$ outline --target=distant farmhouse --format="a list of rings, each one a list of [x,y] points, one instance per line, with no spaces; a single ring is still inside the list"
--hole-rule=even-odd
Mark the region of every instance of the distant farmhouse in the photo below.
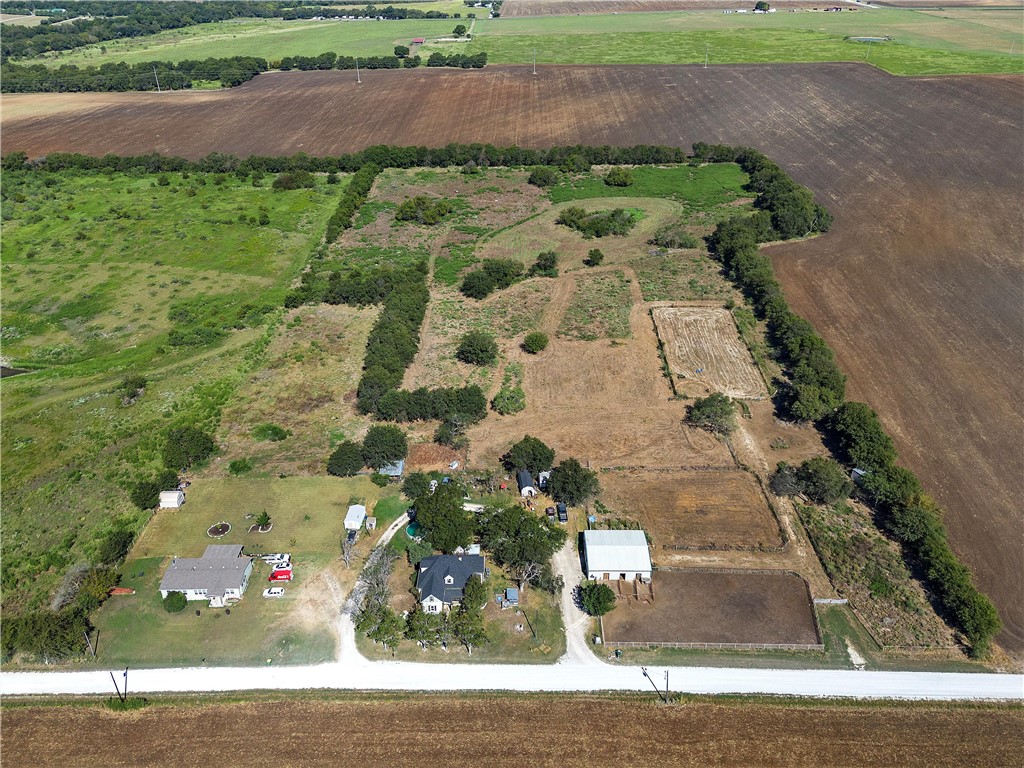
[[[477,577],[483,580],[485,572],[485,565],[483,555],[443,555],[427,557],[420,561],[416,581],[416,587],[420,595],[420,602],[424,612],[436,614],[459,603],[462,599],[465,586],[470,578]]]
[[[597,580],[625,580],[632,581],[636,579],[646,582],[650,580],[652,575],[652,565],[645,533],[641,530],[586,530],[584,534],[584,568],[588,579]]]
[[[345,529],[349,531],[357,531],[362,527],[367,517],[367,511],[365,505],[357,504],[348,507],[347,513],[344,522]]]
[[[183,592],[189,601],[208,600],[210,607],[223,607],[227,601],[241,599],[247,587],[253,568],[252,557],[242,556],[242,545],[216,545],[208,545],[202,558],[174,558],[160,582],[161,596],[166,598],[171,591]]]

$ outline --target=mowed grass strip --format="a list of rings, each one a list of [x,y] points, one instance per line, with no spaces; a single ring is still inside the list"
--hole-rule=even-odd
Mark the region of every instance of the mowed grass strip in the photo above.
[[[696,167],[682,166],[664,167],[642,166],[629,169],[634,182],[628,187],[619,187],[606,184],[603,178],[608,169],[598,167],[592,173],[567,177],[549,191],[549,197],[554,204],[582,199],[614,197],[663,198],[683,203],[686,209],[708,210],[733,201],[746,195],[742,188],[749,178],[737,165],[729,162]]]

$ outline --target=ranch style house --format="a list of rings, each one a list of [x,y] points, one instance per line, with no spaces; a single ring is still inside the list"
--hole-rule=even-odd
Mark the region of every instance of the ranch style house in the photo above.
[[[216,545],[208,545],[202,558],[174,558],[161,580],[160,589],[163,599],[172,591],[183,592],[189,601],[208,600],[211,608],[224,607],[227,601],[241,599],[247,587],[253,568],[253,558],[242,555],[242,545]]]
[[[485,564],[483,555],[442,555],[426,557],[419,562],[416,584],[422,608],[425,613],[439,614],[443,610],[459,604],[463,596],[465,586],[470,578],[477,577],[483,580],[485,573]]]

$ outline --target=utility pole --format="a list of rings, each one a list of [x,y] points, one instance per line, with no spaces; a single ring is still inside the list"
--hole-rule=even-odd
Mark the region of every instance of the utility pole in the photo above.
[[[154,64],[153,69],[154,77],[156,81],[156,85],[159,94],[161,91],[161,89],[156,69],[155,65]]]
[[[356,66],[357,78],[357,84],[361,83],[361,81],[358,62],[358,58],[356,56],[355,62]]]
[[[865,61],[867,61],[869,57],[872,42],[870,39],[868,42],[868,46],[865,57]]]
[[[648,672],[647,667],[641,667],[642,672],[644,676],[649,680],[663,702],[667,703],[667,696],[663,694]]]
[[[91,640],[87,631],[85,631],[84,634],[86,641],[92,656],[95,658],[96,656],[96,651]]]
[[[534,49],[533,54],[533,75],[537,75],[537,71],[536,67],[537,61],[536,53],[536,49]]]
[[[706,44],[706,50],[704,68],[706,69],[708,68],[709,54],[709,44]]]

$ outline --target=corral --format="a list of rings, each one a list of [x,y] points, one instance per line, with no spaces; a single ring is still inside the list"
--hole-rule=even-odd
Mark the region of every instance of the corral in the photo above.
[[[605,503],[616,511],[637,520],[652,537],[652,555],[656,564],[671,565],[676,550],[697,549],[775,549],[782,545],[779,525],[754,474],[729,468],[656,472],[639,470],[601,472],[601,481]]]
[[[652,310],[652,316],[678,390],[692,394],[695,384],[699,393],[720,392],[734,398],[759,399],[767,394],[763,379],[754,365],[748,350],[738,339],[735,324],[728,310],[717,308],[695,307],[657,307]]]
[[[994,597],[1007,627],[1000,640],[1013,650],[1024,650],[1024,609],[1019,578],[1024,552],[1010,532],[1020,527],[1019,499],[1024,493],[1024,458],[1014,449],[1021,433],[1019,359],[1005,351],[1022,347],[1019,307],[1024,303],[1019,255],[1024,249],[1018,198],[1024,172],[1020,150],[1024,91],[1020,77],[901,79],[858,64],[743,66],[546,67],[534,78],[529,67],[491,67],[475,73],[432,71],[366,73],[366,89],[341,72],[265,74],[245,86],[223,93],[4,95],[3,102],[4,151],[142,154],[153,150],[197,158],[213,150],[243,155],[334,154],[380,143],[441,145],[450,140],[533,146],[559,145],[567,134],[584,143],[661,143],[683,145],[702,140],[756,145],[810,187],[837,217],[828,237],[769,249],[793,310],[809,318],[829,342],[850,379],[849,396],[872,404],[894,436],[902,457],[946,508],[953,545],[978,574],[980,587]],[[869,120],[878,130],[860,130]],[[629,374],[628,359],[617,362]]]
[[[794,574],[781,572],[689,571],[656,571],[653,580],[653,600],[620,599],[615,609],[602,618],[605,645],[738,645],[818,646],[820,642],[810,593],[805,580]]]

